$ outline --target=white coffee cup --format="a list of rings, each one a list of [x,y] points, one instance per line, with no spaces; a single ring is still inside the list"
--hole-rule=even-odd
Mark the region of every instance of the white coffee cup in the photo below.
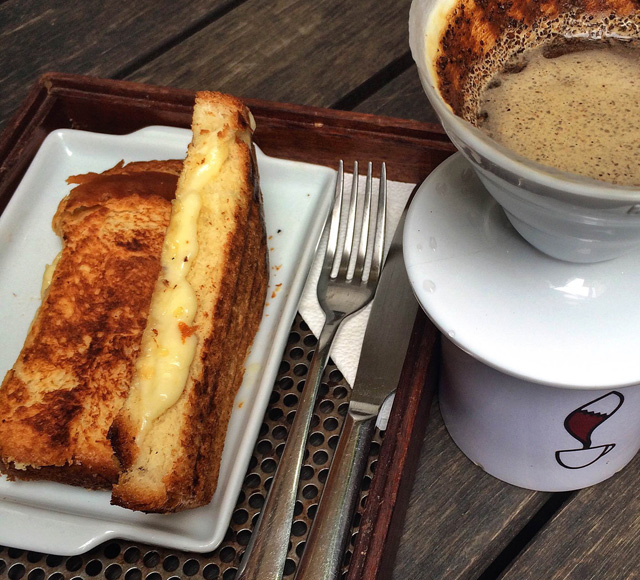
[[[508,218],[521,235],[536,248],[553,257],[572,262],[591,263],[615,258],[640,245],[640,187],[625,187],[606,183],[547,167],[527,159],[498,144],[471,124],[455,114],[443,97],[439,88],[435,64],[437,58],[438,38],[447,21],[447,13],[453,4],[452,0],[412,0],[409,24],[411,52],[416,63],[424,90],[450,139],[471,163],[486,188],[503,208]],[[577,9],[582,0],[578,0],[570,5]],[[585,6],[595,5],[584,1]]]

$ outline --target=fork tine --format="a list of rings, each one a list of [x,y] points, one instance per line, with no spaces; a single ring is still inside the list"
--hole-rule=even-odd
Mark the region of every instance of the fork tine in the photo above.
[[[355,234],[356,218],[358,199],[358,162],[355,160],[354,165],[350,198],[347,227],[346,232],[338,276],[346,278],[348,272],[352,254]]]
[[[382,268],[385,239],[387,204],[386,164],[382,162],[379,186],[378,203],[376,222],[376,231],[371,266],[367,284],[377,284],[378,279]]]
[[[372,189],[372,164],[370,161],[368,164],[366,184],[364,200],[364,206],[358,252],[353,277],[353,279],[362,280],[367,253],[370,224]]]
[[[323,263],[322,270],[321,279],[328,279],[331,272],[338,244],[339,233],[340,227],[339,227],[342,211],[342,205],[344,194],[344,174],[343,161],[340,160],[338,168],[331,219],[329,226],[329,233],[326,251]]]

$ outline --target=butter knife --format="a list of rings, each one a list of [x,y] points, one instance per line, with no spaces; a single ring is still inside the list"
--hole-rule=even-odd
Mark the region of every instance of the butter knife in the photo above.
[[[384,401],[397,387],[406,355],[414,322],[419,309],[408,279],[402,255],[402,238],[406,213],[406,209],[398,225],[383,269],[366,328],[359,364],[344,425],[325,486],[303,554],[297,569],[296,580],[333,580],[340,577],[342,559],[350,534],[352,516],[359,497],[362,479],[378,414]]]

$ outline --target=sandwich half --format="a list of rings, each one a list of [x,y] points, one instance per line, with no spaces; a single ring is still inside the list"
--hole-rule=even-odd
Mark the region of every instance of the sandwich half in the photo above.
[[[112,503],[131,509],[164,514],[208,504],[216,487],[227,426],[244,371],[244,363],[263,315],[268,278],[267,251],[260,189],[252,141],[252,118],[246,106],[231,96],[201,91],[196,98],[192,126],[193,136],[178,183],[148,317],[126,401],[114,421],[109,435],[122,470],[112,493]]]
[[[53,220],[53,228],[63,241],[63,248],[45,274],[41,304],[16,363],[6,375],[0,388],[0,471],[12,479],[46,479],[92,488],[110,487],[118,478],[120,467],[114,456],[107,435],[112,422],[125,401],[160,266],[160,254],[171,211],[171,203],[182,166],[182,161],[123,163],[101,174],[92,173],[73,177],[68,181],[78,184],[60,204]]]

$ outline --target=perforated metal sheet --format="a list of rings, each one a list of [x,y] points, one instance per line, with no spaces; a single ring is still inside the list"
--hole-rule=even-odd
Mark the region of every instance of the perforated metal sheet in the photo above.
[[[62,580],[103,578],[107,580],[160,580],[194,578],[232,580],[264,501],[283,449],[316,344],[316,339],[298,314],[292,328],[271,398],[227,534],[219,547],[211,553],[195,554],[117,540],[112,540],[80,556],[60,557],[0,546],[0,577],[12,580]],[[293,578],[322,490],[348,405],[350,388],[336,367],[331,362],[326,370],[311,427],[296,506],[288,557],[284,574],[285,578]],[[345,576],[375,467],[383,433],[376,431],[363,481],[359,508],[354,517],[351,543],[342,569]]]

